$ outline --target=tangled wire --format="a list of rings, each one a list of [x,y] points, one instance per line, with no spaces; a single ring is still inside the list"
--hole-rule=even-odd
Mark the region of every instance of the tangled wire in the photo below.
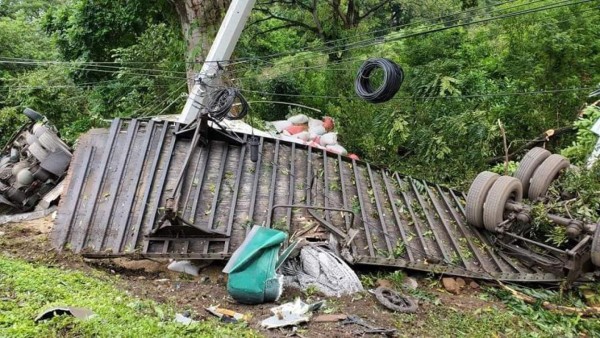
[[[392,61],[385,58],[372,58],[364,62],[359,69],[355,81],[355,91],[358,96],[367,101],[373,103],[381,103],[390,100],[399,90],[404,78],[404,74],[402,68]],[[377,89],[373,89],[371,81],[371,74],[377,69],[381,69],[383,72],[383,82]]]
[[[211,97],[208,106],[208,112],[211,117],[218,121],[221,121],[226,118],[230,120],[238,120],[244,118],[248,113],[249,106],[246,100],[238,90],[234,88],[220,88],[211,93]],[[236,103],[236,99],[240,102]]]

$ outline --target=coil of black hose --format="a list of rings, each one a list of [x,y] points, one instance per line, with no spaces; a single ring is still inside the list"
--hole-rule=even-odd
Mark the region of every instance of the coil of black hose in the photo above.
[[[233,113],[233,111],[231,108],[226,117],[226,118],[230,120],[238,120],[243,118],[248,114],[249,106],[247,101],[243,96],[237,89],[236,92],[236,97],[241,107],[237,112]]]
[[[248,103],[238,90],[234,88],[220,88],[211,93],[211,98],[208,107],[208,112],[210,116],[216,120],[221,121],[226,118],[232,120],[241,119],[247,115],[248,111]],[[237,113],[233,113],[232,109],[237,98],[241,107]]]
[[[384,58],[371,58],[364,62],[359,69],[355,81],[355,91],[358,96],[367,101],[373,103],[381,103],[390,100],[399,90],[404,78],[404,74],[402,68],[391,60]],[[383,79],[382,83],[378,88],[374,89],[371,83],[370,75],[379,67],[383,72]]]

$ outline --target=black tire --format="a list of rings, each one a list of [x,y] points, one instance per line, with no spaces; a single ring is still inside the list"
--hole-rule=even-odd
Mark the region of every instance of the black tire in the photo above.
[[[382,305],[391,310],[402,313],[414,313],[418,308],[417,303],[412,299],[408,297],[404,296],[397,292],[389,288],[385,287],[378,287],[374,292],[377,299]]]
[[[520,180],[509,176],[500,176],[490,189],[483,207],[483,220],[485,228],[489,231],[496,232],[497,225],[504,221],[505,206],[508,201],[518,202],[522,201],[523,189]]]
[[[23,114],[27,116],[31,121],[35,122],[43,120],[44,116],[41,114],[29,108],[25,108],[23,112]]]
[[[590,254],[590,257],[593,265],[597,267],[600,267],[600,227],[597,227],[593,237]]]
[[[560,174],[561,170],[567,169],[570,165],[569,160],[559,154],[552,154],[536,169],[531,179],[528,194],[529,200],[535,200],[544,196],[551,184]]]
[[[530,181],[535,171],[544,160],[548,158],[551,154],[551,152],[545,149],[539,147],[535,147],[528,152],[521,161],[519,166],[517,170],[513,176],[521,181],[522,186],[524,194],[523,198],[527,198],[528,194],[528,190],[530,185]]]
[[[494,182],[501,176],[495,173],[486,171],[479,173],[473,182],[470,187],[467,195],[466,210],[465,210],[467,221],[474,226],[482,229],[484,225],[483,220],[483,208],[488,192],[494,183]]]

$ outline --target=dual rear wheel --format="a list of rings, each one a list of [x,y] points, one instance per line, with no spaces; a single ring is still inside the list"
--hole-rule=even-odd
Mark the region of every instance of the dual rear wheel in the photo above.
[[[469,223],[479,228],[483,228],[496,233],[498,225],[506,219],[506,203],[520,203],[524,197],[535,200],[545,196],[551,184],[560,174],[563,170],[569,167],[569,161],[561,155],[553,154],[542,148],[537,147],[530,150],[525,156],[513,177],[507,176],[501,176],[495,173],[485,171],[479,174],[472,183],[467,195],[466,218]]]
[[[507,176],[503,176],[490,172],[485,171],[478,175],[471,186],[467,195],[467,199],[466,216],[469,223],[479,228],[484,228],[489,231],[496,232],[498,225],[505,220],[505,205],[510,202],[521,202],[523,195],[523,189],[520,181],[513,177]]]

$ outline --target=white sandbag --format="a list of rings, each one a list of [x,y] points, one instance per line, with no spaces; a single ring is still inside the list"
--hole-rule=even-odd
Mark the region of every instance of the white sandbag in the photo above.
[[[309,127],[309,131],[311,134],[322,135],[326,133],[326,131],[323,125],[321,125],[317,126]]]
[[[304,141],[308,141],[310,136],[310,133],[308,131],[304,131],[297,134],[291,136],[294,137]]]
[[[333,145],[337,144],[337,133],[325,133],[327,134],[323,134],[320,138],[320,145],[323,146]]]
[[[334,144],[336,145],[330,145],[326,146],[326,150],[331,152],[339,154],[344,156],[347,155],[347,151],[345,148],[338,144]]]
[[[321,120],[314,119],[310,118],[308,122],[308,124],[309,128],[321,126],[323,126],[323,121]]]
[[[271,123],[280,134],[283,130],[284,130],[292,125],[292,124],[290,121],[286,120],[281,120],[279,121],[275,121],[271,122]]]
[[[288,118],[287,121],[291,122],[292,124],[296,124],[296,125],[300,124],[304,124],[308,122],[309,120],[309,119],[306,115],[302,114],[298,114]]]

